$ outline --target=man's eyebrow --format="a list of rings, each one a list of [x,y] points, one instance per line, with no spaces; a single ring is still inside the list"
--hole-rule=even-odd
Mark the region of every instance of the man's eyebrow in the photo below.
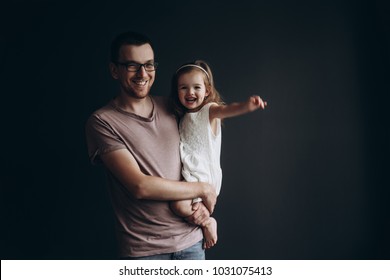
[[[142,64],[149,63],[153,63],[154,61],[154,59],[151,59],[145,62],[146,63],[142,63],[132,60],[126,60],[122,63],[128,64],[133,63]]]

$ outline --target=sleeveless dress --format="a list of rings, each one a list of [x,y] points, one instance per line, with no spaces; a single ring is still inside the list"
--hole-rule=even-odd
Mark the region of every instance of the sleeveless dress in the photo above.
[[[209,108],[213,103],[209,103],[205,105],[198,112],[189,112],[184,115],[179,124],[180,142],[180,152],[182,163],[182,174],[186,181],[191,182],[201,181],[209,183],[214,186],[217,194],[220,192],[222,180],[222,171],[220,165],[221,141],[221,120],[217,118],[217,130],[215,136],[212,130],[209,119]],[[195,199],[194,202],[201,200],[199,199]]]

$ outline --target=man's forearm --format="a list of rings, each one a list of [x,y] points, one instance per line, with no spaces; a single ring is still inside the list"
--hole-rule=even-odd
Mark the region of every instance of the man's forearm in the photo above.
[[[121,149],[102,155],[103,163],[107,168],[129,191],[132,195],[138,199],[161,200],[168,201],[192,199],[198,197],[202,198],[207,208],[212,212],[216,202],[216,194],[212,186],[206,183],[198,182],[190,182],[170,180],[154,176],[146,175],[141,171],[133,156],[125,149]]]
[[[145,175],[133,186],[133,193],[136,198],[140,199],[163,200],[181,200],[192,199],[198,196],[203,197],[207,196],[208,190],[207,184],[199,182],[194,182],[178,181],[170,180],[158,177]]]

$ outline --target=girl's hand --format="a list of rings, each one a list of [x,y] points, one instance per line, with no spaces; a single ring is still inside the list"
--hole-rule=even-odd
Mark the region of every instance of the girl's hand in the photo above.
[[[261,96],[254,95],[250,97],[247,102],[248,108],[248,109],[250,112],[256,110],[260,108],[265,109],[266,105],[267,107],[267,102],[262,100],[260,97]]]

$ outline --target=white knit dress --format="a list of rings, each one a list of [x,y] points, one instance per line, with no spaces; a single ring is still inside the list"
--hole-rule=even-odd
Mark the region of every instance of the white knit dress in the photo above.
[[[195,182],[197,181],[209,183],[215,187],[217,194],[220,192],[222,180],[222,171],[220,165],[221,141],[221,123],[220,119],[217,119],[217,130],[215,136],[212,130],[209,119],[209,108],[214,103],[208,103],[201,108],[198,112],[194,112],[186,113],[181,120],[179,127],[180,137],[180,153],[183,166],[182,170],[182,174],[186,181],[191,182]],[[198,199],[193,201],[199,201]]]

